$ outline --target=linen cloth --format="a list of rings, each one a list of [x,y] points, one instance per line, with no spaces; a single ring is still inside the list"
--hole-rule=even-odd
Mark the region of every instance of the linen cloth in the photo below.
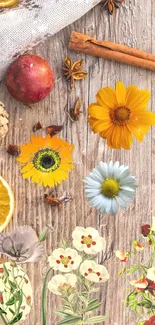
[[[6,70],[11,62],[22,53],[46,38],[51,35],[53,35],[82,16],[93,7],[102,0],[20,0],[20,4],[16,7],[7,9],[1,9],[0,12],[0,80],[2,79]]]

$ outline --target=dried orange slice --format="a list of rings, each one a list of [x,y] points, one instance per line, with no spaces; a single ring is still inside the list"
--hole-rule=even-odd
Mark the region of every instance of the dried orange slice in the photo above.
[[[18,4],[19,2],[19,0],[0,0],[0,8],[4,8],[11,7]]]
[[[9,185],[4,178],[0,176],[0,232],[1,232],[5,229],[9,222],[13,214],[14,210],[14,196],[12,191]]]

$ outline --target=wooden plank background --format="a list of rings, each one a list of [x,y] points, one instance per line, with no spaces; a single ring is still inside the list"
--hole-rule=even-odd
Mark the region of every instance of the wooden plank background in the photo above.
[[[69,55],[76,61],[82,56],[68,51],[68,41],[72,30],[86,33],[99,39],[115,41],[155,53],[155,0],[126,0],[126,4],[112,17],[98,5],[82,18],[33,50],[33,52],[46,58],[52,66],[56,76],[56,80],[54,90],[48,98],[31,109],[13,100],[8,94],[3,82],[0,85],[0,100],[4,102],[10,117],[9,133],[4,143],[0,148],[0,172],[8,181],[14,190],[16,199],[16,208],[13,219],[7,230],[11,230],[18,226],[26,224],[31,225],[39,234],[47,223],[55,229],[49,236],[45,245],[48,254],[56,248],[62,237],[71,239],[71,233],[75,226],[95,226],[107,240],[107,250],[105,255],[100,257],[100,261],[104,262],[110,273],[110,281],[103,286],[101,293],[102,305],[101,312],[108,315],[106,325],[135,325],[135,316],[126,309],[122,301],[125,296],[125,288],[128,280],[124,277],[118,279],[117,273],[120,269],[120,265],[113,256],[116,249],[129,250],[133,239],[139,238],[139,228],[142,223],[150,223],[155,207],[154,193],[155,187],[155,129],[150,130],[143,143],[139,144],[135,140],[130,151],[112,150],[107,147],[103,139],[92,133],[87,122],[87,105],[95,100],[95,95],[100,88],[108,85],[115,86],[116,79],[122,81],[127,85],[134,84],[142,88],[151,90],[152,95],[149,108],[155,111],[155,73],[92,57],[84,56],[85,67],[89,74],[85,80],[76,83],[76,88],[71,93],[68,84],[62,74],[64,56]],[[63,205],[62,209],[52,208],[43,203],[44,189],[32,184],[27,180],[22,179],[18,166],[14,158],[8,155],[6,151],[8,144],[20,144],[25,143],[29,140],[33,125],[39,121],[47,126],[53,124],[64,124],[64,129],[61,135],[64,139],[75,144],[75,167],[68,180],[57,188],[58,194],[66,193],[73,198],[70,202]],[[109,163],[110,159],[119,160],[122,164],[129,165],[133,175],[137,176],[138,187],[135,202],[124,212],[119,212],[116,217],[100,216],[95,209],[90,209],[89,204],[83,194],[82,178],[102,160]],[[46,258],[39,264],[26,266],[33,286],[34,294],[34,307],[29,319],[24,325],[41,325],[41,292],[43,279],[48,268]],[[74,124],[68,119],[66,112],[72,108],[77,97],[80,97],[83,103],[80,121]],[[55,325],[57,321],[54,311],[59,302],[55,294],[48,294],[48,318],[47,325]]]

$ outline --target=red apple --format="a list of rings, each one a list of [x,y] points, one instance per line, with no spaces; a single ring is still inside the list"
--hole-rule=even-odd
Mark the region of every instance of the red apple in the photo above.
[[[35,55],[24,55],[21,56],[11,64],[7,72],[6,77],[6,85],[8,90],[12,97],[19,101],[26,103],[35,103],[40,101],[44,99],[50,92],[54,85],[54,74],[48,62],[43,58],[39,56]]]

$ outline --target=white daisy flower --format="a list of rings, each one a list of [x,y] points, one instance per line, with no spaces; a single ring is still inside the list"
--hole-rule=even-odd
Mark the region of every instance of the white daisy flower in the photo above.
[[[108,165],[101,161],[99,165],[95,168],[93,170],[84,180],[85,186],[85,194],[88,199],[90,203],[91,207],[96,207],[102,213],[114,215],[118,212],[118,208],[120,205],[122,209],[126,209],[127,205],[132,202],[135,195],[136,187],[136,180],[135,176],[131,176],[128,166],[120,165],[118,161],[114,163],[111,160]]]
[[[59,274],[52,277],[51,281],[49,281],[48,285],[48,289],[52,292],[57,295],[62,295],[62,293],[71,293],[73,289],[76,285],[77,280],[77,276],[75,274],[71,274],[72,273],[63,275]]]
[[[155,267],[153,267],[147,270],[147,279],[151,280],[151,281],[155,282]]]
[[[95,261],[87,260],[86,260],[81,264],[80,269],[80,273],[88,280],[97,283],[101,283],[106,282],[109,278],[109,274],[105,266],[97,264]]]
[[[105,251],[106,243],[105,239],[102,237],[100,237],[99,232],[95,229],[91,227],[86,228],[80,227],[76,227],[72,234],[73,242],[74,247],[78,250],[80,251],[84,251],[87,254],[94,254],[99,253],[103,251]]]
[[[72,270],[76,270],[79,266],[82,260],[82,257],[79,255],[78,254],[76,250],[70,248],[62,249],[64,248],[59,248],[54,250],[51,256],[49,256],[48,260],[50,264],[51,268],[52,266],[54,270],[58,270],[61,272],[71,272]]]

